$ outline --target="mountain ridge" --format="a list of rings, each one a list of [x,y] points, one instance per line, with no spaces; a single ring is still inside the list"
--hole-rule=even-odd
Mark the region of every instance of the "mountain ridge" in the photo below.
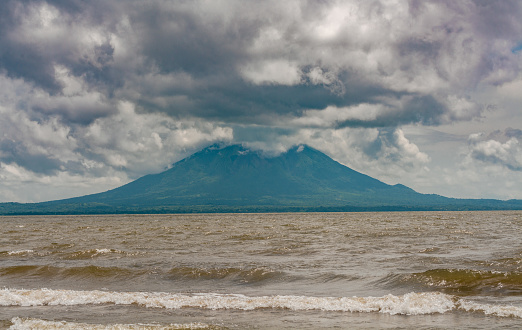
[[[0,203],[0,214],[58,214],[103,213],[169,213],[202,212],[267,212],[298,211],[381,211],[414,210],[472,210],[495,209],[522,209],[522,200],[503,201],[491,200],[455,199],[432,194],[421,194],[401,184],[389,185],[341,164],[319,151],[306,145],[298,145],[277,156],[269,157],[238,144],[229,146],[213,145],[203,149],[173,164],[171,168],[160,173],[147,175],[120,187],[100,193],[61,200],[28,204]]]

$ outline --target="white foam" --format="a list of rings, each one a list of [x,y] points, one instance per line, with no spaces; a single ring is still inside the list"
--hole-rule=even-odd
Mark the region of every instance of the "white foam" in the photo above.
[[[240,294],[225,294],[209,293],[187,294],[156,292],[136,292],[88,291],[39,289],[32,290],[0,288],[0,306],[31,306],[62,305],[66,306],[96,304],[130,305],[134,304],[149,308],[181,309],[186,307],[217,310],[222,309],[252,310],[264,308],[299,310],[315,310],[349,312],[378,312],[393,315],[399,314],[406,315],[418,315],[438,313],[443,313],[457,309],[470,312],[481,312],[487,315],[522,318],[522,307],[507,305],[482,304],[438,292],[413,293],[397,296],[391,294],[380,297],[321,297],[299,296],[247,296]]]
[[[11,320],[12,326],[8,329],[15,330],[48,329],[63,329],[72,330],[81,329],[102,330],[141,329],[159,329],[205,329],[210,327],[209,325],[201,323],[175,324],[162,325],[154,324],[114,324],[106,325],[68,322],[64,321],[50,321],[39,319],[24,319],[16,317]]]
[[[379,312],[393,315],[397,314],[416,315],[420,314],[443,313],[455,308],[454,297],[440,293],[411,293],[400,296],[388,295],[381,297],[320,297],[298,296],[256,296],[252,297],[239,294],[226,294],[204,293],[190,295],[186,294],[151,292],[121,292],[58,290],[43,289],[29,290],[7,288],[0,291],[0,306],[7,306],[76,305],[95,304],[137,305],[154,308],[178,309],[186,307],[209,309],[227,309],[250,310],[265,308],[300,310],[312,310],[362,312]]]
[[[513,317],[522,318],[522,308],[520,307],[509,305],[498,305],[482,304],[462,299],[459,302],[459,309],[467,311],[481,312],[487,315],[493,315],[503,317]]]
[[[123,253],[123,251],[116,250],[112,249],[103,248],[101,249],[95,249],[95,252],[93,256],[99,255],[102,254],[119,253]]]
[[[6,253],[9,255],[16,255],[29,253],[33,253],[35,251],[33,250],[18,250],[16,251],[10,251]]]
[[[101,255],[116,254],[123,254],[126,252],[120,250],[104,248],[99,249],[97,248],[98,249],[94,249],[79,251],[70,254],[68,257],[73,259],[78,258],[84,258],[88,257],[93,258]]]

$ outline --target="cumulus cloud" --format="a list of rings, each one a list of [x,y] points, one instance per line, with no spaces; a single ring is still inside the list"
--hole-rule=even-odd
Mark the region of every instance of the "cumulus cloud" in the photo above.
[[[522,150],[520,143],[522,136],[520,129],[509,128],[504,130],[497,130],[490,133],[475,133],[470,135],[467,140],[467,144],[461,148],[446,148],[446,152],[450,150],[454,151],[453,158],[457,166],[453,167],[441,167],[433,168],[431,173],[439,178],[439,182],[427,182],[431,191],[446,195],[449,187],[457,187],[452,197],[473,198],[521,199],[520,188],[522,184],[522,177],[519,173],[522,169]]]
[[[246,66],[240,69],[244,78],[256,84],[292,85],[296,85],[300,83],[302,74],[296,63],[290,63],[278,60],[280,61],[268,61],[263,63],[259,63],[255,66]]]
[[[500,131],[496,131],[486,137],[484,133],[472,134],[469,138],[469,143],[470,151],[469,156],[473,159],[485,163],[499,165],[513,171],[522,171],[522,130],[509,128],[502,132]]]
[[[422,175],[430,171],[427,167],[430,161],[430,157],[419,149],[417,145],[408,140],[401,129],[368,129],[364,128],[320,129],[305,128],[291,129],[276,129],[268,127],[256,127],[255,129],[235,128],[234,133],[234,138],[244,142],[250,148],[262,150],[269,156],[278,155],[294,145],[307,144],[325,153],[339,162],[353,169],[391,183],[398,183],[398,179],[406,175]]]
[[[186,119],[182,121],[174,119],[163,114],[138,114],[133,103],[121,101],[107,114],[89,122],[68,121],[60,112],[20,111],[19,104],[23,103],[28,104],[36,103],[43,98],[55,101],[57,99],[41,89],[35,92],[30,85],[20,79],[10,79],[0,74],[0,86],[4,87],[0,93],[0,133],[0,175],[4,189],[0,190],[0,195],[9,200],[39,200],[53,196],[39,193],[52,187],[58,191],[73,195],[104,190],[123,184],[142,175],[162,171],[170,164],[207,145],[216,141],[231,141],[233,132],[230,128],[213,123]],[[37,185],[42,189],[27,189],[20,186],[20,182],[29,185]]]
[[[397,172],[409,166],[423,171],[430,158],[400,130],[403,125],[435,126],[481,119],[490,107],[472,96],[475,90],[490,90],[519,85],[522,55],[518,50],[522,33],[522,6],[519,1],[486,2],[478,1],[322,1],[265,1],[261,2],[205,1],[117,0],[113,1],[5,0],[0,8],[0,129],[0,162],[4,178],[20,173],[33,178],[85,178],[117,178],[124,181],[149,172],[157,171],[191,151],[219,140],[250,143],[278,153],[293,144],[308,143],[340,159],[346,154],[352,155],[349,163],[360,169],[372,167],[375,173]],[[518,157],[504,154],[518,151],[519,136],[506,140],[490,139],[471,143],[473,159],[502,163],[514,170],[520,165]],[[345,146],[336,152],[329,143]]]
[[[124,170],[134,178],[152,172],[158,172],[165,169],[165,164],[170,164],[175,160],[179,160],[182,155],[186,156],[188,152],[197,150],[216,141],[230,141],[233,137],[232,129],[211,123],[191,120],[176,121],[169,117],[162,114],[147,115],[136,113],[134,106],[130,103],[120,103],[118,114],[109,118],[97,120],[87,127],[79,128],[76,133],[82,137],[77,139],[81,141],[80,150],[91,159],[110,166]]]
[[[391,183],[397,183],[397,179],[409,172],[421,173],[428,171],[427,164],[431,161],[428,155],[420,151],[416,145],[407,139],[401,129],[346,129],[328,130],[318,134],[306,130],[300,134],[310,134],[307,138],[303,136],[303,140],[308,140],[310,144],[321,150],[324,150],[335,159],[344,164],[364,173],[381,179]]]

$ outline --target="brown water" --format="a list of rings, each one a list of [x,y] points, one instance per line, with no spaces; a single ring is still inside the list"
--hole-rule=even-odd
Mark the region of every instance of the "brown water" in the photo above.
[[[0,217],[0,328],[26,329],[37,328],[99,329],[128,328],[239,328],[396,328],[407,329],[460,328],[479,329],[522,328],[522,211],[501,212],[328,213],[68,216],[42,216]]]

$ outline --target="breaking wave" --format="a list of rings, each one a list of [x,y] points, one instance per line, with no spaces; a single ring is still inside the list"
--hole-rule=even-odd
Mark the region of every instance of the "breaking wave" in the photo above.
[[[126,329],[147,330],[145,329],[158,330],[166,329],[170,330],[200,329],[221,329],[221,327],[200,323],[174,324],[163,325],[155,324],[114,324],[106,325],[81,323],[62,321],[52,321],[30,318],[21,318],[17,317],[12,319],[11,320],[9,329],[15,330],[30,329],[62,329],[77,330],[83,329],[90,330],[88,329],[105,330]]]
[[[51,306],[60,305],[67,306],[97,304],[136,305],[148,308],[159,308],[170,309],[193,308],[216,310],[223,309],[245,310],[268,309],[287,309],[295,311],[314,310],[345,312],[375,312],[393,315],[418,315],[449,312],[455,310],[471,312],[480,312],[487,315],[522,318],[522,307],[499,305],[483,304],[438,292],[410,293],[398,296],[389,294],[381,297],[322,297],[300,296],[247,296],[240,294],[228,294],[206,293],[188,294],[157,292],[134,292],[86,291],[40,289],[30,290],[5,288],[0,291],[0,306]]]
[[[23,250],[5,251],[0,251],[0,256],[16,256],[27,255],[35,252],[34,250],[26,249],[28,250]]]

